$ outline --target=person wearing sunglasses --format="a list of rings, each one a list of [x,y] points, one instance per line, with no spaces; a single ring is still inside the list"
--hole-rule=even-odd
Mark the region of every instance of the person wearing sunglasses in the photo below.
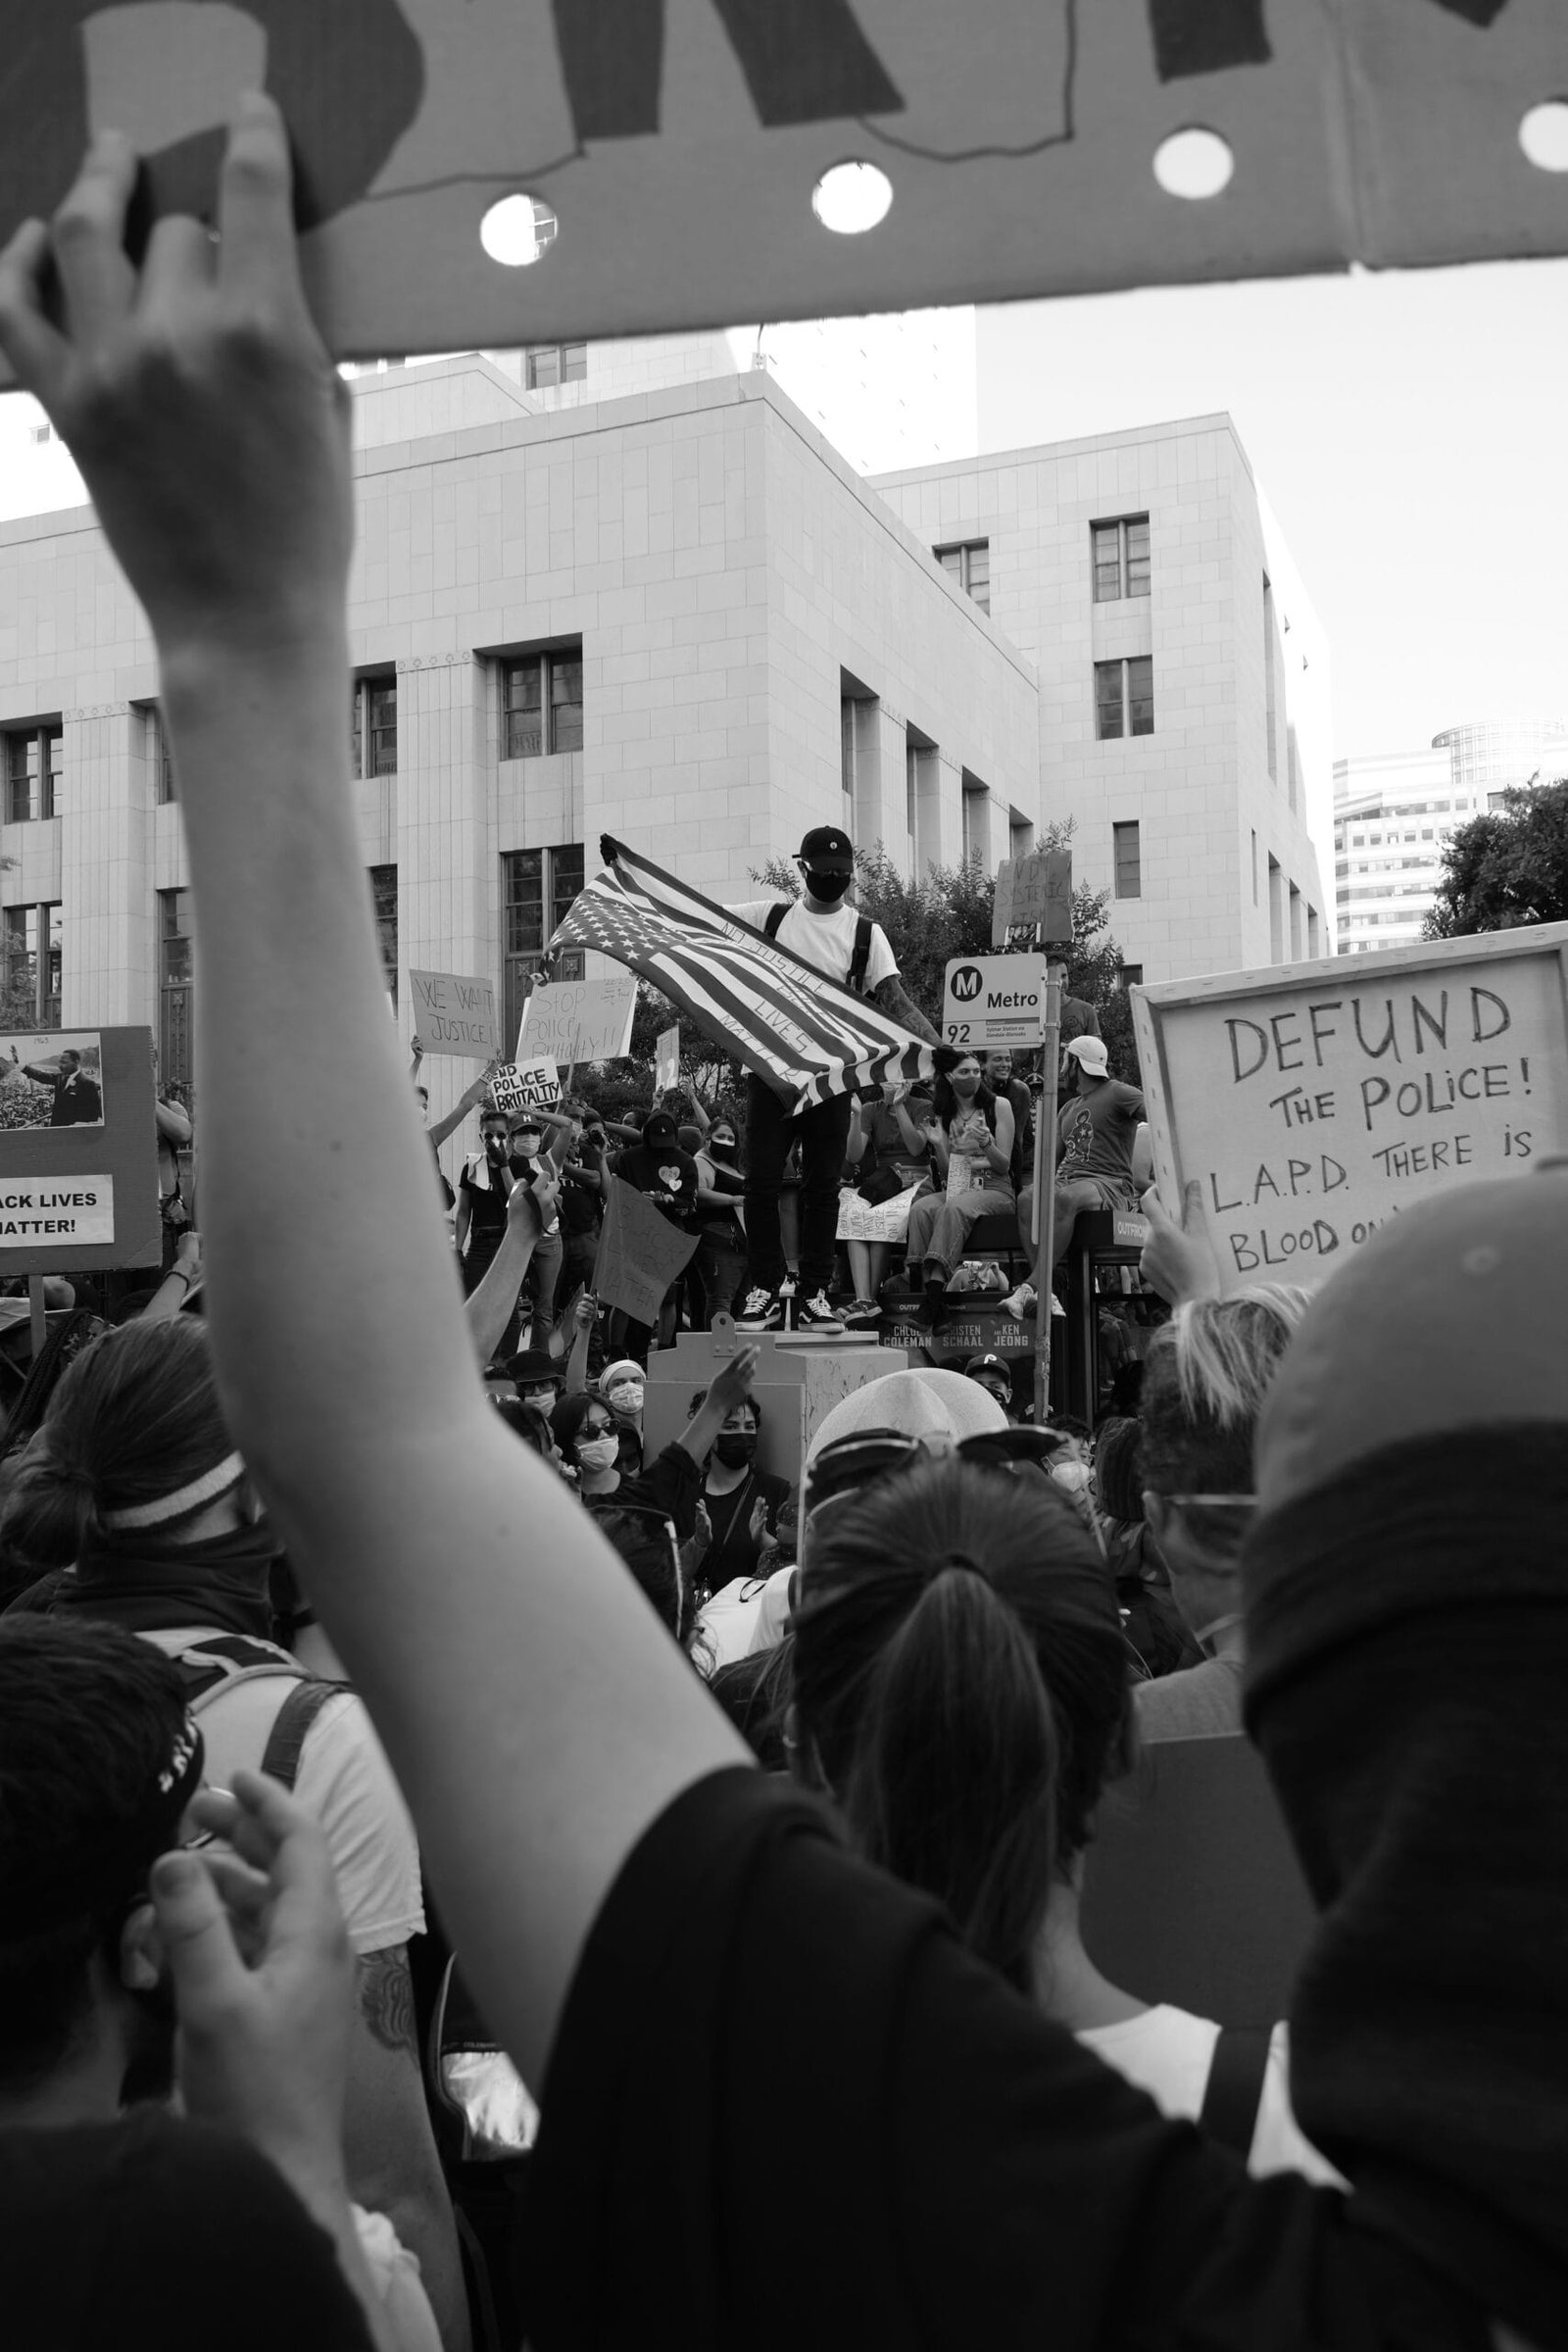
[[[1145,1742],[1241,1732],[1245,1635],[1239,1568],[1242,1546],[1255,1513],[1252,1456],[1257,1420],[1307,1304],[1307,1293],[1291,1285],[1259,1285],[1229,1299],[1185,1300],[1156,1336],[1146,1359],[1141,1404],[1140,1454],[1145,1520],[1168,1571],[1175,1606],[1203,1654],[1202,1661],[1144,1684],[1136,1697],[1140,1737]]]

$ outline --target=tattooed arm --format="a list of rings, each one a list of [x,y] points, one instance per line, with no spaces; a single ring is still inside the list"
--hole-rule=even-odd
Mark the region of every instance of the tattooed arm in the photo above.
[[[416,2255],[446,2352],[466,2352],[469,2339],[466,2294],[451,2209],[425,2104],[407,1945],[399,1945],[362,1955],[358,1968],[358,2021],[351,2049],[345,2140],[350,2194],[359,2205],[386,2215],[404,2245]]]
[[[934,1045],[940,1043],[938,1032],[912,1003],[904,988],[900,976],[895,972],[881,982],[872,993],[874,1001],[884,1012],[924,1042]]]

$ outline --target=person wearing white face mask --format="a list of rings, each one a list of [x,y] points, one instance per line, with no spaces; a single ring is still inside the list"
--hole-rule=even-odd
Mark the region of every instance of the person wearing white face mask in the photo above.
[[[621,1422],[632,1424],[640,1438],[643,1428],[645,1394],[645,1375],[643,1367],[629,1357],[611,1363],[600,1375],[598,1385],[599,1394]]]
[[[934,1331],[945,1315],[948,1281],[962,1256],[969,1230],[985,1215],[1013,1213],[1014,1200],[1010,1172],[1014,1137],[1013,1108],[985,1084],[978,1055],[965,1053],[952,1055],[940,1053],[933,1094],[933,1115],[926,1131],[933,1156],[937,1189],[914,1200],[909,1215],[906,1260],[912,1281],[917,1267],[923,1270],[926,1319]],[[967,1161],[971,1183],[958,1190],[952,1173],[956,1159]]]

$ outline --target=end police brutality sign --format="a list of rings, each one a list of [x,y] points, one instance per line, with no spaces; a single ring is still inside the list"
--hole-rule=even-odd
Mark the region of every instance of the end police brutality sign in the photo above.
[[[997,1045],[1031,1046],[1040,1043],[1045,1031],[1047,965],[1044,956],[1016,954],[982,957],[955,958],[947,964],[943,1017],[943,1043],[963,1048],[981,1048]]]

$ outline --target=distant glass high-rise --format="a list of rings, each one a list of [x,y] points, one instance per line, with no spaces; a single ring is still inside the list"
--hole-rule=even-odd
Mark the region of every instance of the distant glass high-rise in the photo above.
[[[1568,724],[1559,718],[1513,717],[1459,725],[1440,732],[1426,751],[1338,760],[1333,774],[1338,951],[1342,955],[1411,944],[1421,938],[1441,875],[1444,845],[1455,829],[1501,801],[1509,788],[1552,781],[1568,773]]]

